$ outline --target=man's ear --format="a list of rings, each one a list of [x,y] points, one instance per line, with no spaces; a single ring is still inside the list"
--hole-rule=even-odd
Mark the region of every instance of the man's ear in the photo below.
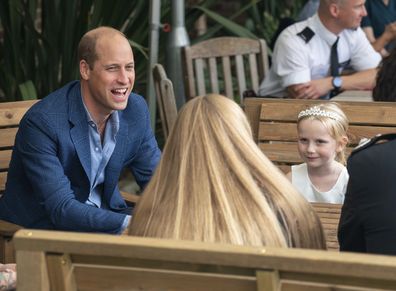
[[[329,6],[330,15],[335,18],[339,18],[338,17],[340,11],[339,4],[335,3],[331,3]]]
[[[80,74],[82,79],[84,80],[88,80],[90,75],[90,68],[88,64],[85,60],[81,60],[79,64]]]

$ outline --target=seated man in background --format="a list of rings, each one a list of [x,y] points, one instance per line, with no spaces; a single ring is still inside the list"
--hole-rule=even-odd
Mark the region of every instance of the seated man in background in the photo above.
[[[160,158],[160,152],[150,126],[149,112],[145,100],[140,96],[132,93],[135,77],[133,52],[128,40],[121,32],[109,27],[100,27],[86,33],[81,39],[78,49],[80,81],[74,81],[54,92],[33,106],[22,119],[16,139],[7,180],[5,193],[0,200],[0,219],[31,228],[113,233],[121,233],[128,225],[131,211],[123,199],[118,188],[118,179],[123,168],[127,166],[132,172],[141,188],[149,181]]]
[[[348,160],[347,167],[350,177],[340,219],[338,231],[338,238],[341,251],[361,252],[383,254],[396,255],[396,213],[395,209],[396,201],[396,134],[386,134],[388,135],[377,136],[361,146],[355,149]]]
[[[270,96],[309,99],[327,99],[337,94],[342,90],[369,90],[373,88],[376,74],[376,69],[382,57],[372,47],[360,27],[361,18],[366,15],[364,0],[321,0],[317,14],[305,21],[299,22],[286,28],[279,37],[276,43],[272,60],[272,65],[269,73],[260,86],[259,96]],[[340,76],[345,67],[351,68],[357,72],[353,74]]]
[[[387,56],[391,50],[395,47],[396,33],[396,0],[368,0],[365,4],[367,12],[367,16],[362,19],[362,28],[370,42],[373,46],[376,51],[380,52],[382,56]]]
[[[321,224],[314,210],[296,190],[282,173],[271,163],[254,142],[248,120],[239,105],[224,96],[211,94],[194,98],[184,105],[179,114],[173,129],[168,138],[159,166],[139,201],[130,226],[129,235],[209,242],[219,242],[240,245],[290,247],[324,249],[326,245]]]

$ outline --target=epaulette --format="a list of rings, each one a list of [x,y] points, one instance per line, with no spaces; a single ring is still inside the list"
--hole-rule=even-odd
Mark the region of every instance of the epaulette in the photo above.
[[[302,38],[305,42],[306,43],[308,43],[312,38],[315,34],[314,32],[311,28],[307,27],[305,27],[301,32],[297,33],[298,36]]]
[[[396,139],[396,133],[391,133],[387,134],[378,134],[373,137],[374,138],[368,139],[362,139],[358,145],[359,146],[355,147],[351,154],[352,155],[365,149],[368,148],[373,145],[390,141],[394,139]]]

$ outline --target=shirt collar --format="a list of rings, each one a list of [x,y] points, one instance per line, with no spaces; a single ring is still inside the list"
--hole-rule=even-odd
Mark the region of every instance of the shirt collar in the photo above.
[[[113,111],[109,117],[108,121],[112,127],[113,131],[111,132],[116,133],[117,133],[119,129],[119,118],[118,111]],[[84,102],[84,100],[82,100],[86,114],[88,124],[94,124],[97,126],[91,115]]]
[[[337,39],[338,36],[333,33],[326,28],[321,21],[318,15],[318,13],[316,13],[310,20],[311,23],[309,23],[310,26],[311,24],[317,34],[319,34],[322,39],[326,41],[326,43],[330,46],[332,46]]]

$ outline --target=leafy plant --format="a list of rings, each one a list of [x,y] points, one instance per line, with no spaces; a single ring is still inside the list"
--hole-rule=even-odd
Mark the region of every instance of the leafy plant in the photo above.
[[[41,98],[70,81],[78,78],[76,51],[79,39],[87,30],[102,25],[111,26],[121,30],[126,34],[134,48],[136,63],[136,74],[135,91],[139,92],[144,94],[147,80],[149,26],[149,1],[143,0],[115,0],[111,1],[101,0],[0,0],[0,24],[3,30],[3,37],[0,43],[0,101],[11,101],[34,98]],[[220,1],[212,0],[191,0],[186,3],[185,15],[187,31],[191,32],[197,19],[204,14],[209,18],[208,31],[203,35],[192,39],[192,43],[215,36],[224,35],[233,35],[263,38],[269,41],[280,17],[295,14],[303,4],[302,0],[293,1],[289,0],[243,0],[234,2],[240,5],[238,10],[227,15],[215,9]],[[163,22],[171,22],[170,16],[171,0],[163,0],[161,8],[161,18]],[[163,63],[166,44],[165,37],[160,37],[160,53],[159,60]]]
[[[78,70],[76,52],[78,43],[81,37],[87,30],[102,25],[112,26],[123,31],[130,39],[131,44],[134,48],[136,63],[136,88],[144,92],[147,64],[147,47],[149,31],[149,22],[148,12],[149,2],[145,0],[137,0],[133,1],[121,0],[108,1],[100,0],[1,0],[0,4],[0,15],[1,25],[4,31],[3,40],[0,44],[0,99],[10,101],[32,98],[43,97],[70,81],[78,78]],[[164,9],[163,13],[169,13],[169,9]]]

